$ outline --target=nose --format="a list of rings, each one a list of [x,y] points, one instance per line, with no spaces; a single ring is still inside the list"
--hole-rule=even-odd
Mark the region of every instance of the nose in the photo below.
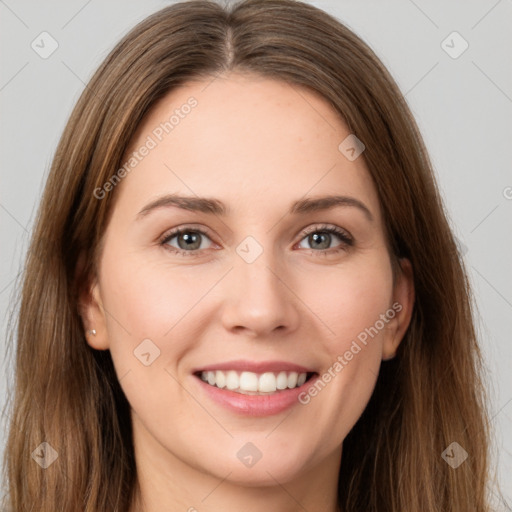
[[[298,307],[300,302],[293,292],[293,278],[279,266],[269,250],[263,252],[254,262],[248,263],[236,255],[234,267],[224,285],[225,300],[222,316],[222,322],[225,329],[234,333],[243,333],[254,338],[271,336],[275,331],[283,334],[294,331],[297,327],[300,319]]]

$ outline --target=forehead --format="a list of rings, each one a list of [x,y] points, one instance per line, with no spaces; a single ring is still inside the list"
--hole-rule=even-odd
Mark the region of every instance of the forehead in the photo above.
[[[163,193],[181,193],[219,198],[242,213],[250,213],[251,204],[266,205],[267,209],[290,203],[305,196],[335,193],[356,196],[367,204],[378,217],[378,201],[375,189],[362,156],[351,162],[340,149],[340,144],[351,135],[341,117],[324,98],[302,87],[259,76],[232,73],[219,77],[189,82],[170,92],[153,107],[140,124],[125,155],[124,162],[134,164],[120,186],[125,203],[135,208]],[[134,152],[139,154],[134,161]]]

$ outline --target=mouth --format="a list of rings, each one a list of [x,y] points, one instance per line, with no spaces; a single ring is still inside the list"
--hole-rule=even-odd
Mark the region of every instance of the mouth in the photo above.
[[[273,372],[269,371],[263,372],[240,371],[232,369],[230,370],[204,370],[194,372],[194,375],[210,386],[245,395],[273,395],[298,388],[319,374],[314,372],[283,371]]]
[[[192,376],[197,383],[199,393],[214,404],[232,414],[255,418],[279,414],[302,403],[299,398],[309,386],[314,385],[320,374],[313,368],[286,361],[276,361],[232,360],[196,368],[191,371]]]

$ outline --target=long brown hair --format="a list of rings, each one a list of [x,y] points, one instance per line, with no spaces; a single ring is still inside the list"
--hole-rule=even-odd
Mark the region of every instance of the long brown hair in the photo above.
[[[201,0],[173,4],[144,19],[117,44],[90,80],[73,111],[55,153],[26,260],[16,335],[15,382],[4,468],[8,483],[8,505],[16,511],[68,512],[128,511],[137,481],[128,404],[117,379],[109,351],[94,351],[86,342],[78,307],[78,291],[87,285],[96,268],[98,251],[115,195],[113,191],[99,201],[93,192],[111,179],[122,164],[122,158],[142,118],[161,96],[192,79],[209,78],[230,70],[254,73],[315,91],[329,102],[349,128],[367,146],[363,155],[378,192],[393,258],[406,257],[412,262],[416,297],[412,321],[394,359],[383,363],[372,399],[344,442],[339,481],[339,504],[344,512],[401,512],[408,510],[427,512],[488,512],[489,426],[481,355],[476,339],[473,304],[465,268],[446,218],[430,162],[416,124],[397,85],[371,49],[337,19],[308,4],[292,0],[247,0],[229,7]],[[441,453],[455,441],[469,456],[456,470],[446,462]],[[32,456],[44,441],[58,453],[58,460],[44,469]]]

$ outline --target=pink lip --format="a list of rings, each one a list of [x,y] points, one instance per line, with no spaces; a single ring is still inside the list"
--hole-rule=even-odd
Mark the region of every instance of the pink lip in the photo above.
[[[194,373],[205,371],[213,371],[217,370],[226,371],[231,370],[240,371],[249,371],[254,373],[277,372],[282,371],[304,373],[312,373],[316,370],[305,368],[307,367],[284,361],[264,361],[258,362],[246,360],[236,360],[232,361],[215,364],[210,365],[193,370]]]
[[[296,388],[279,391],[273,394],[265,395],[246,395],[225,389],[221,389],[210,385],[202,380],[196,375],[194,378],[200,387],[211,400],[232,412],[248,416],[268,416],[282,412],[290,408],[295,405],[299,405],[299,395],[312,385],[319,378],[319,374],[315,374],[301,386]]]

